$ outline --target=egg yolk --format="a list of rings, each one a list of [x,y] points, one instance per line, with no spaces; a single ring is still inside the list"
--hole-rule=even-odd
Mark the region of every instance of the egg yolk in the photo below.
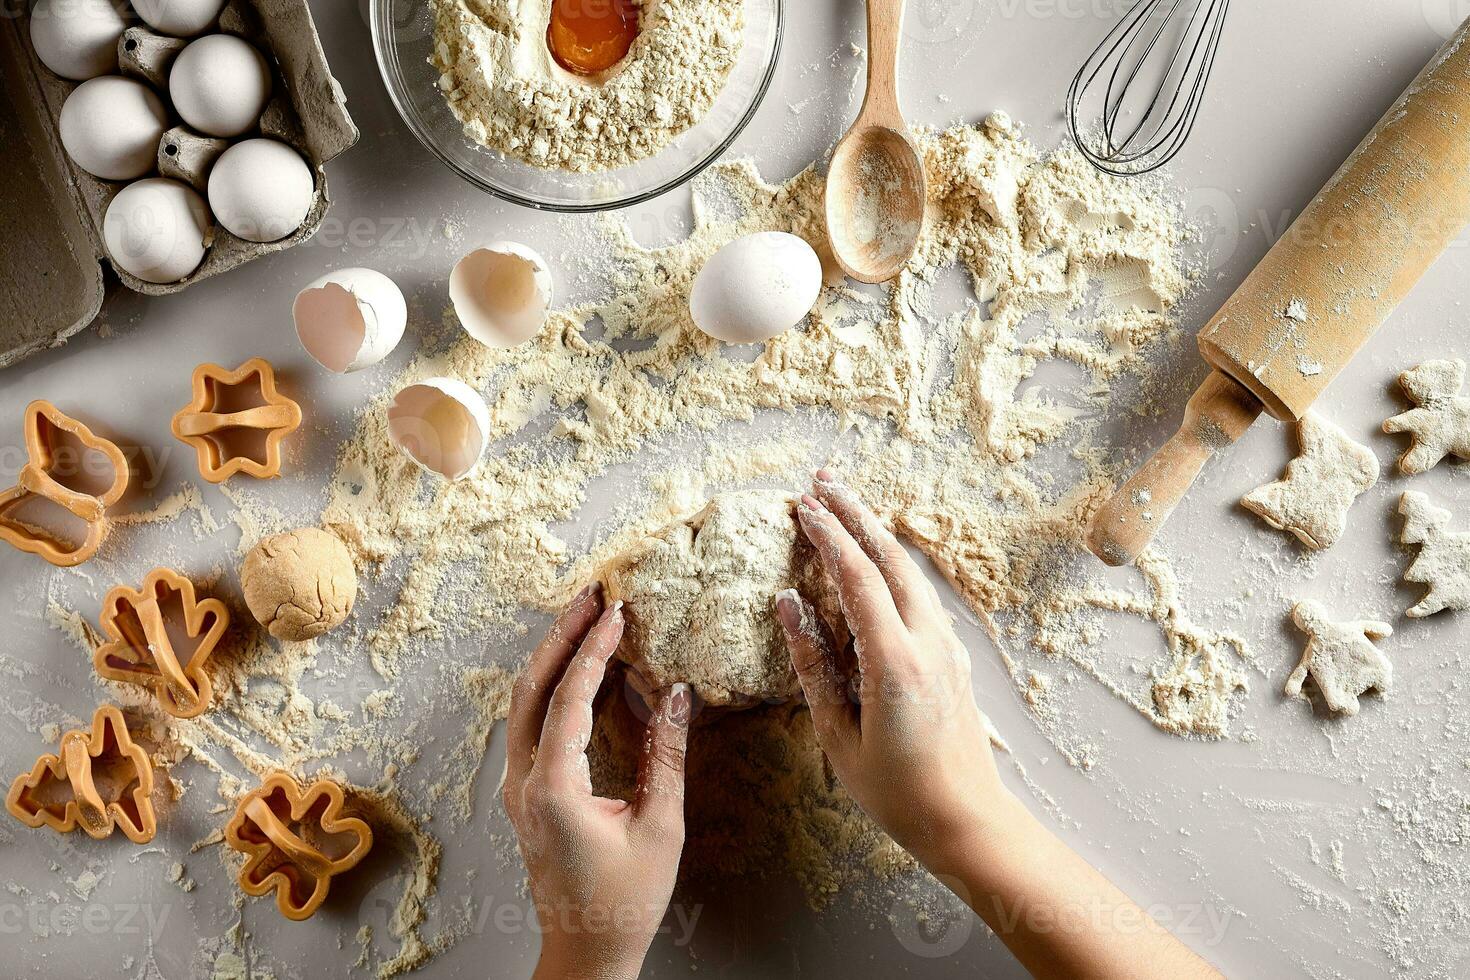
[[[639,33],[639,6],[636,0],[552,0],[547,42],[553,58],[566,70],[583,75],[592,75],[611,68],[624,58]]]

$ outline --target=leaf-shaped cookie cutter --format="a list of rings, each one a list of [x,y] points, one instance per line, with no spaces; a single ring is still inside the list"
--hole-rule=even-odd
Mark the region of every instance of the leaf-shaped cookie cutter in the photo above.
[[[344,813],[346,803],[342,788],[331,780],[319,779],[304,789],[286,771],[272,772],[259,787],[242,798],[225,832],[226,843],[248,857],[239,875],[240,886],[247,894],[258,897],[275,890],[278,909],[288,919],[299,922],[311,917],[327,898],[332,878],[354,867],[372,849],[372,828],[361,818]],[[342,835],[357,837],[352,849],[334,856],[330,838]]]
[[[110,524],[105,515],[107,508],[118,502],[126,491],[129,479],[128,463],[122,451],[113,443],[94,434],[88,426],[68,416],[46,400],[30,402],[25,412],[24,425],[27,459],[15,486],[0,492],[0,539],[24,552],[38,555],[57,567],[75,567],[93,558],[110,532]],[[92,495],[68,488],[55,478],[57,431],[68,433],[85,447],[104,456],[113,469],[113,483],[100,495]],[[77,547],[68,547],[44,530],[6,515],[33,497],[43,498],[64,509],[87,526],[87,536]]]
[[[210,483],[220,484],[239,473],[262,479],[274,479],[282,473],[281,442],[302,423],[300,405],[278,392],[274,368],[263,358],[253,358],[231,372],[215,364],[199,364],[192,376],[192,401],[173,417],[172,428],[173,436],[196,449],[201,476]],[[253,429],[266,432],[263,461],[243,456],[227,456],[219,437],[223,431]],[[261,405],[240,411],[222,412],[221,389],[243,387],[252,377],[256,378]]]
[[[224,635],[231,617],[224,603],[211,597],[198,601],[193,583],[173,570],[159,567],[148,574],[140,590],[121,585],[111,590],[104,602],[100,624],[109,641],[95,649],[93,660],[97,674],[107,679],[151,688],[166,713],[181,719],[197,717],[209,707],[213,696],[212,683],[205,666]],[[162,603],[172,594],[179,596],[187,636],[198,641],[187,662],[181,663],[175,650]]]
[[[59,753],[39,756],[31,772],[16,777],[6,798],[6,809],[32,829],[47,826],[63,834],[80,827],[91,837],[103,840],[119,827],[132,842],[145,845],[155,837],[157,826],[151,795],[155,781],[148,753],[131,738],[121,711],[110,704],[97,708],[90,729],[69,730],[61,737]],[[115,766],[124,771],[124,778],[99,779],[98,769]],[[60,796],[62,783],[69,798],[47,802],[42,795]],[[49,787],[50,794],[36,792]]]

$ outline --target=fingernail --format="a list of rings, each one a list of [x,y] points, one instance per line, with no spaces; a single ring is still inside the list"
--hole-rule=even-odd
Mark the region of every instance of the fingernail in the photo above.
[[[803,494],[801,498],[801,505],[809,511],[816,513],[823,513],[826,509],[822,503],[815,497],[809,494]]]
[[[832,483],[836,481],[837,477],[832,471],[826,468],[822,468],[817,471],[815,475],[816,481],[820,483]]]
[[[617,600],[604,610],[598,621],[599,625],[609,622],[611,619],[620,614],[623,607],[623,600]]]
[[[778,618],[786,632],[790,635],[795,635],[800,632],[802,618],[798,594],[794,589],[786,589],[776,593],[775,599]]]
[[[602,582],[594,580],[583,587],[573,599],[573,604],[580,603],[590,598],[594,595],[600,593],[602,586]]]
[[[691,719],[693,698],[690,686],[683,682],[678,682],[671,687],[668,697],[668,717],[672,723],[681,728],[688,728]]]

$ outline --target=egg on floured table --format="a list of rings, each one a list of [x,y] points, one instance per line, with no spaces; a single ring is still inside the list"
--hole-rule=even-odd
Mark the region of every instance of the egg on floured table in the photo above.
[[[696,278],[689,297],[690,313],[698,328],[713,338],[732,344],[749,344],[765,341],[797,325],[811,310],[819,296],[823,280],[821,262],[814,250],[800,237],[784,232],[759,232],[739,238],[725,245],[707,262]]]
[[[129,180],[144,176],[155,168],[159,143],[168,125],[168,113],[162,101],[145,83],[120,76],[103,76],[83,82],[67,97],[60,114],[58,128],[62,144],[71,160],[85,171],[103,180]]]

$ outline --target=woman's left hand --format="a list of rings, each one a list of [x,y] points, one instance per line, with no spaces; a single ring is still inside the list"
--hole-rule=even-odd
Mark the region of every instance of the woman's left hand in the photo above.
[[[640,763],[636,791],[632,803],[594,796],[586,751],[592,735],[594,699],[625,628],[620,603],[605,609],[599,586],[584,589],[555,623],[515,684],[508,723],[508,760],[503,794],[510,820],[518,834],[543,939],[537,977],[636,977],[671,899],[684,840],[684,764],[691,704],[689,688],[680,684],[656,698]]]

